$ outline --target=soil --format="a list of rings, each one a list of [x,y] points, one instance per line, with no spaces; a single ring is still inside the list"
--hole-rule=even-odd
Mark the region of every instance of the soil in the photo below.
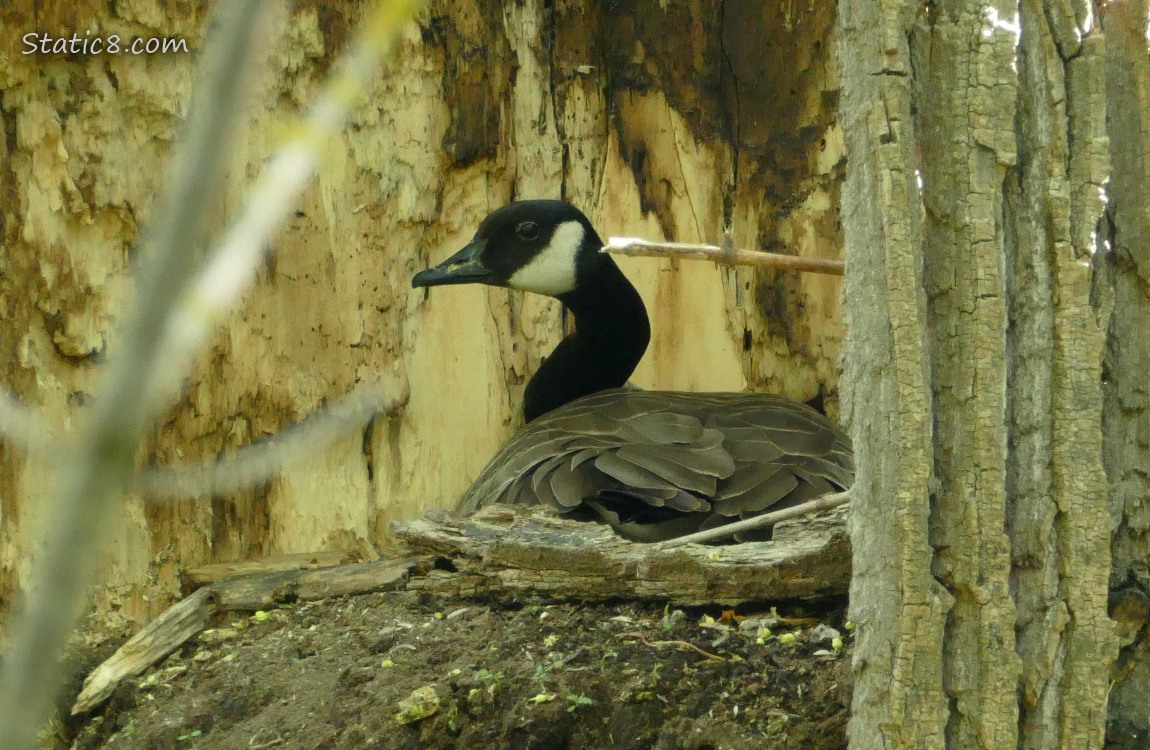
[[[850,638],[840,603],[818,611],[781,607],[776,611],[671,610],[649,605],[508,604],[437,600],[401,591],[302,603],[235,619],[203,634],[151,670],[121,685],[107,704],[59,729],[66,747],[210,750],[408,748],[692,748],[799,748],[815,750],[846,748]],[[105,642],[88,655],[106,657],[115,643]]]

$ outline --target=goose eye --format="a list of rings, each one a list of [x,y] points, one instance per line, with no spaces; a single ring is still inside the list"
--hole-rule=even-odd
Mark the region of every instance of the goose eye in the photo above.
[[[537,238],[539,233],[539,226],[534,222],[530,221],[526,221],[518,224],[515,231],[518,237],[524,240],[533,240]]]

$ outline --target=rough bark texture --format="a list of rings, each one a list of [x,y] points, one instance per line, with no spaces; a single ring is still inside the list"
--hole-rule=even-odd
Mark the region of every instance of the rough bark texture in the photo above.
[[[923,257],[934,426],[934,486],[930,538],[935,551],[931,570],[953,598],[944,633],[944,690],[950,702],[946,731],[948,747],[999,749],[1015,745],[1019,710],[1014,692],[1021,666],[1014,648],[1015,607],[1009,592],[1010,550],[1005,531],[1006,415],[1006,296],[1004,272],[1003,181],[1016,159],[1013,126],[1017,81],[1011,70],[1016,37],[1005,29],[988,27],[983,2],[942,2],[918,18],[910,38],[916,105],[915,127],[925,210]]]
[[[1109,155],[1104,119],[1103,39],[1090,28],[1089,9],[1082,4],[1025,2],[988,8],[981,2],[845,4],[840,11],[844,102],[841,117],[851,158],[843,198],[847,264],[845,402],[856,447],[860,484],[854,489],[852,615],[860,624],[851,733],[852,747],[920,748],[1101,747],[1108,672],[1115,648],[1105,600],[1109,562],[1101,453],[1102,317],[1091,308],[1089,260]]]
[[[1145,374],[1150,372],[1150,53],[1146,36],[1150,33],[1150,7],[1145,0],[1106,4],[1100,19],[1107,38],[1106,75],[1108,129],[1113,157],[1111,179],[1106,189],[1111,203],[1101,233],[1104,243],[1096,258],[1096,267],[1104,273],[1100,285],[1114,308],[1108,330],[1104,371],[1104,459],[1111,486],[1112,560],[1112,617],[1118,621],[1122,649],[1114,676],[1116,682],[1110,694],[1108,746],[1123,750],[1145,747],[1150,735],[1150,642],[1146,625],[1150,609],[1150,382]]]
[[[910,61],[906,35],[914,15],[900,14],[896,3],[849,2],[840,5],[840,61],[843,83],[842,123],[849,153],[858,155],[850,162],[842,198],[847,274],[844,305],[849,314],[843,376],[843,401],[856,453],[857,478],[852,490],[850,537],[854,540],[850,615],[858,625],[854,663],[855,682],[849,738],[852,747],[943,748],[947,706],[942,683],[942,640],[949,596],[931,575],[932,552],[928,542],[932,434],[922,262],[922,204],[917,190]]]
[[[1101,566],[1108,563],[1109,518],[1104,514],[1106,481],[1101,465],[1101,361],[1104,328],[1090,304],[1090,256],[1094,249],[1093,231],[1101,212],[1100,189],[1109,168],[1105,124],[1104,38],[1095,32],[1085,36],[1087,7],[1079,4],[1023,2],[1018,58],[1019,94],[1017,129],[1018,164],[1007,184],[1008,267],[1012,269],[1009,400],[1008,521],[1014,565],[1012,585],[1018,607],[1017,644],[1024,663],[1019,731],[1022,748],[1101,747],[1108,672],[1116,651],[1112,628],[1106,616]]]
[[[277,431],[369,376],[397,371],[412,384],[407,407],[262,487],[227,496],[165,504],[126,503],[96,607],[140,621],[156,614],[177,593],[179,569],[213,562],[386,543],[387,523],[451,504],[517,424],[522,384],[563,331],[557,303],[493,289],[456,288],[431,295],[409,289],[412,272],[457,250],[487,211],[515,197],[564,197],[583,207],[605,234],[716,242],[728,226],[740,245],[833,259],[839,255],[837,208],[844,152],[835,116],[837,82],[830,58],[834,4],[601,3],[592,0],[431,2],[344,132],[243,305],[223,325],[151,445],[152,459],[204,460]],[[8,41],[0,51],[0,118],[6,138],[0,150],[0,381],[55,426],[80,418],[104,358],[116,356],[116,324],[133,293],[128,268],[138,228],[145,224],[187,105],[192,56],[21,55],[26,32],[179,37],[198,50],[205,16],[200,3],[130,0],[114,3],[17,0],[0,8]],[[709,390],[765,389],[805,399],[823,395],[835,411],[841,279],[789,272],[720,269],[708,264],[625,259],[655,320],[654,341],[634,380],[645,387]],[[228,191],[220,199],[216,228],[242,203],[246,183],[314,92],[362,13],[363,1],[297,3],[266,36],[272,69],[257,85]],[[54,473],[0,444],[0,600],[9,601],[34,557],[35,528]]]

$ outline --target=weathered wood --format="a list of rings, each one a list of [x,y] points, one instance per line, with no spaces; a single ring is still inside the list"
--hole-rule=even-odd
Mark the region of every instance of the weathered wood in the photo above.
[[[294,570],[306,570],[331,567],[346,563],[359,561],[355,555],[340,551],[323,551],[321,552],[287,554],[245,561],[219,563],[201,566],[182,571],[181,578],[185,591],[192,591],[202,586],[241,576],[277,573]]]
[[[777,524],[773,540],[720,547],[692,545],[671,549],[623,540],[604,525],[568,520],[536,508],[522,509],[493,506],[463,520],[436,513],[415,521],[394,523],[391,530],[413,554],[431,554],[449,558],[456,572],[438,571],[408,581],[407,588],[454,596],[536,597],[587,600],[624,599],[654,600],[689,605],[787,599],[814,599],[845,594],[850,578],[850,548],[843,509]]]
[[[140,673],[173,651],[207,626],[208,621],[216,611],[216,604],[212,597],[210,589],[205,587],[175,604],[146,626],[122,646],[107,660],[98,666],[85,680],[82,689],[71,710],[73,715],[88,711],[109,697],[122,680]]]
[[[1107,125],[1113,159],[1110,182],[1106,189],[1112,201],[1100,235],[1102,250],[1094,256],[1095,268],[1103,274],[1096,288],[1114,309],[1109,318],[1104,368],[1103,457],[1109,479],[1110,509],[1113,520],[1111,585],[1120,588],[1112,593],[1112,616],[1119,624],[1121,653],[1108,703],[1109,721],[1106,744],[1114,750],[1131,750],[1143,746],[1150,733],[1150,630],[1144,627],[1148,603],[1139,602],[1150,589],[1150,541],[1145,521],[1150,503],[1150,387],[1145,373],[1150,372],[1150,79],[1150,58],[1147,54],[1146,27],[1150,4],[1147,0],[1101,4],[1100,18],[1106,39]]]
[[[872,747],[937,750],[945,746],[947,699],[942,681],[942,638],[949,595],[932,576],[929,530],[932,425],[922,279],[923,210],[916,177],[911,48],[901,21],[913,17],[911,6],[848,0],[839,4],[837,51],[842,82],[840,117],[850,161],[841,199],[846,258],[851,270],[844,280],[844,306],[848,333],[843,360],[843,420],[850,428],[857,469],[851,504],[851,528],[855,536],[850,616],[859,626],[856,635],[849,743],[854,750]]]
[[[87,712],[107,698],[123,679],[139,674],[204,629],[214,614],[225,611],[266,609],[282,603],[372,592],[399,585],[406,578],[407,589],[457,596],[531,596],[568,599],[651,599],[679,604],[733,604],[755,600],[820,598],[845,594],[850,578],[850,553],[844,507],[777,523],[772,541],[713,547],[690,544],[671,549],[626,541],[605,526],[565,519],[537,508],[490,507],[464,520],[437,511],[415,521],[393,523],[393,531],[414,554],[407,558],[338,565],[345,556],[328,552],[288,555],[247,562],[204,566],[184,573],[185,580],[207,583],[154,620],[89,675],[71,713]],[[449,558],[455,571],[431,570],[431,556]],[[424,574],[407,578],[416,569]]]
[[[218,582],[212,588],[221,611],[266,609],[282,603],[372,592],[385,589],[403,580],[420,560],[412,558],[405,558],[316,569],[290,570],[267,574],[241,576]]]

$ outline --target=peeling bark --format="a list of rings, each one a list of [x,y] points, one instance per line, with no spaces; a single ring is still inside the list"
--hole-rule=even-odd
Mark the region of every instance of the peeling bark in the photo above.
[[[840,64],[843,86],[842,124],[849,153],[858,155],[849,162],[842,200],[847,270],[844,308],[848,311],[843,380],[844,408],[855,449],[857,473],[850,506],[852,549],[851,617],[857,624],[853,666],[855,682],[848,736],[852,748],[944,748],[948,705],[943,690],[942,640],[950,596],[931,575],[932,552],[928,542],[933,438],[927,351],[926,305],[922,273],[922,206],[916,183],[910,59],[905,24],[886,4],[861,2],[840,5]]]
[[[943,636],[943,683],[950,706],[946,727],[947,747],[994,749],[1015,745],[1019,712],[1014,692],[1021,669],[1014,642],[1015,605],[1009,594],[1009,545],[1005,530],[1007,438],[1006,429],[1006,299],[1004,258],[1003,182],[1016,161],[1013,125],[1018,84],[1011,70],[1015,39],[1011,33],[992,27],[988,33],[983,3],[944,3],[916,23],[909,42],[923,53],[915,57],[916,129],[925,213],[923,255],[934,428],[933,464],[935,479],[931,517],[932,573],[953,598]]]

